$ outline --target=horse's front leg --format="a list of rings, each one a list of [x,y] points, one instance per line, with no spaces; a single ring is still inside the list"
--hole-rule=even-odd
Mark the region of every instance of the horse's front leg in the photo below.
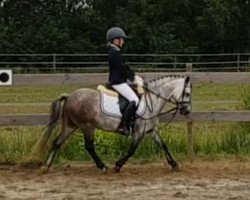
[[[119,172],[122,167],[130,157],[134,154],[140,143],[143,137],[143,134],[141,133],[135,132],[132,137],[132,141],[129,147],[129,149],[127,155],[126,155],[116,162],[115,171],[118,172]]]
[[[150,133],[150,134],[157,144],[164,150],[165,156],[167,160],[168,164],[172,166],[172,169],[178,171],[179,169],[179,167],[177,163],[171,154],[167,146],[162,139],[162,138],[159,133],[159,132],[156,127],[156,129],[155,130]]]

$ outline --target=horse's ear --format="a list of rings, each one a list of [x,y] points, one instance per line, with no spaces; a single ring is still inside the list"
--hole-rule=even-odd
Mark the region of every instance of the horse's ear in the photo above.
[[[185,82],[186,84],[190,82],[190,76],[187,76],[185,80]]]

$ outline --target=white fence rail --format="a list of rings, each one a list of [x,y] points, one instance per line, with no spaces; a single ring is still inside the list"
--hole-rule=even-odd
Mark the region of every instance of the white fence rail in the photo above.
[[[250,53],[230,53],[226,54],[124,54],[127,64],[140,71],[144,70],[153,71],[185,71],[185,63],[193,63],[193,71],[212,71],[216,70],[231,71],[244,71],[249,69],[250,61]],[[83,69],[95,72],[103,72],[108,69],[107,54],[0,54],[0,68],[10,68],[24,72],[34,72],[36,70],[45,70],[49,72],[64,70],[78,71]]]

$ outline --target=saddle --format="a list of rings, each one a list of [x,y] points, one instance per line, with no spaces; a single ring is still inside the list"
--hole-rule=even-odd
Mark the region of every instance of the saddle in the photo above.
[[[120,110],[120,111],[122,114],[123,115],[125,110],[129,103],[129,101],[125,98],[122,96],[117,92],[115,90],[109,89],[106,87],[102,85],[100,85],[97,87],[97,91],[98,90],[110,96],[117,97],[118,97],[118,102]]]
[[[97,87],[97,91],[98,89],[99,91],[104,93],[110,96],[118,97],[118,93],[115,91],[107,88],[103,85],[98,85]]]
[[[98,89],[99,91],[104,93],[108,95],[118,97],[119,95],[120,94],[108,86],[106,87],[103,85],[98,85],[97,87],[97,91]],[[135,90],[136,94],[140,97],[145,93],[144,88],[140,86],[135,86],[135,88],[131,88]]]
[[[100,93],[101,95],[101,108],[104,113],[108,115],[114,116],[119,118],[123,115],[125,110],[129,103],[129,101],[117,92],[111,89],[109,89],[109,86],[105,87],[104,85],[98,85],[97,89]],[[144,102],[140,103],[139,102],[139,106],[137,110],[137,115],[140,116],[145,112],[145,106]],[[139,97],[143,95],[142,90],[144,93],[144,90],[141,86],[140,95]],[[138,94],[138,89],[134,91]]]

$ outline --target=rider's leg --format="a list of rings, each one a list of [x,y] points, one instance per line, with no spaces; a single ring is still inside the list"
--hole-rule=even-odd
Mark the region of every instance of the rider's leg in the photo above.
[[[132,134],[134,126],[135,119],[135,115],[136,109],[135,102],[133,101],[131,102],[130,102],[128,106],[127,106],[121,119],[121,122],[118,128],[118,131],[123,133],[127,135],[128,135]]]
[[[127,134],[127,135],[132,133],[133,126],[135,121],[135,115],[137,107],[139,103],[139,99],[138,97],[127,83],[122,83],[124,84],[114,85],[113,84],[113,88],[117,91],[128,100],[131,101],[125,110],[121,120],[121,122],[118,129],[119,131],[124,133]]]
[[[113,88],[125,98],[130,102],[135,101],[136,107],[137,107],[139,103],[139,99],[138,97],[132,89],[127,83],[124,83],[120,84],[112,85]]]

